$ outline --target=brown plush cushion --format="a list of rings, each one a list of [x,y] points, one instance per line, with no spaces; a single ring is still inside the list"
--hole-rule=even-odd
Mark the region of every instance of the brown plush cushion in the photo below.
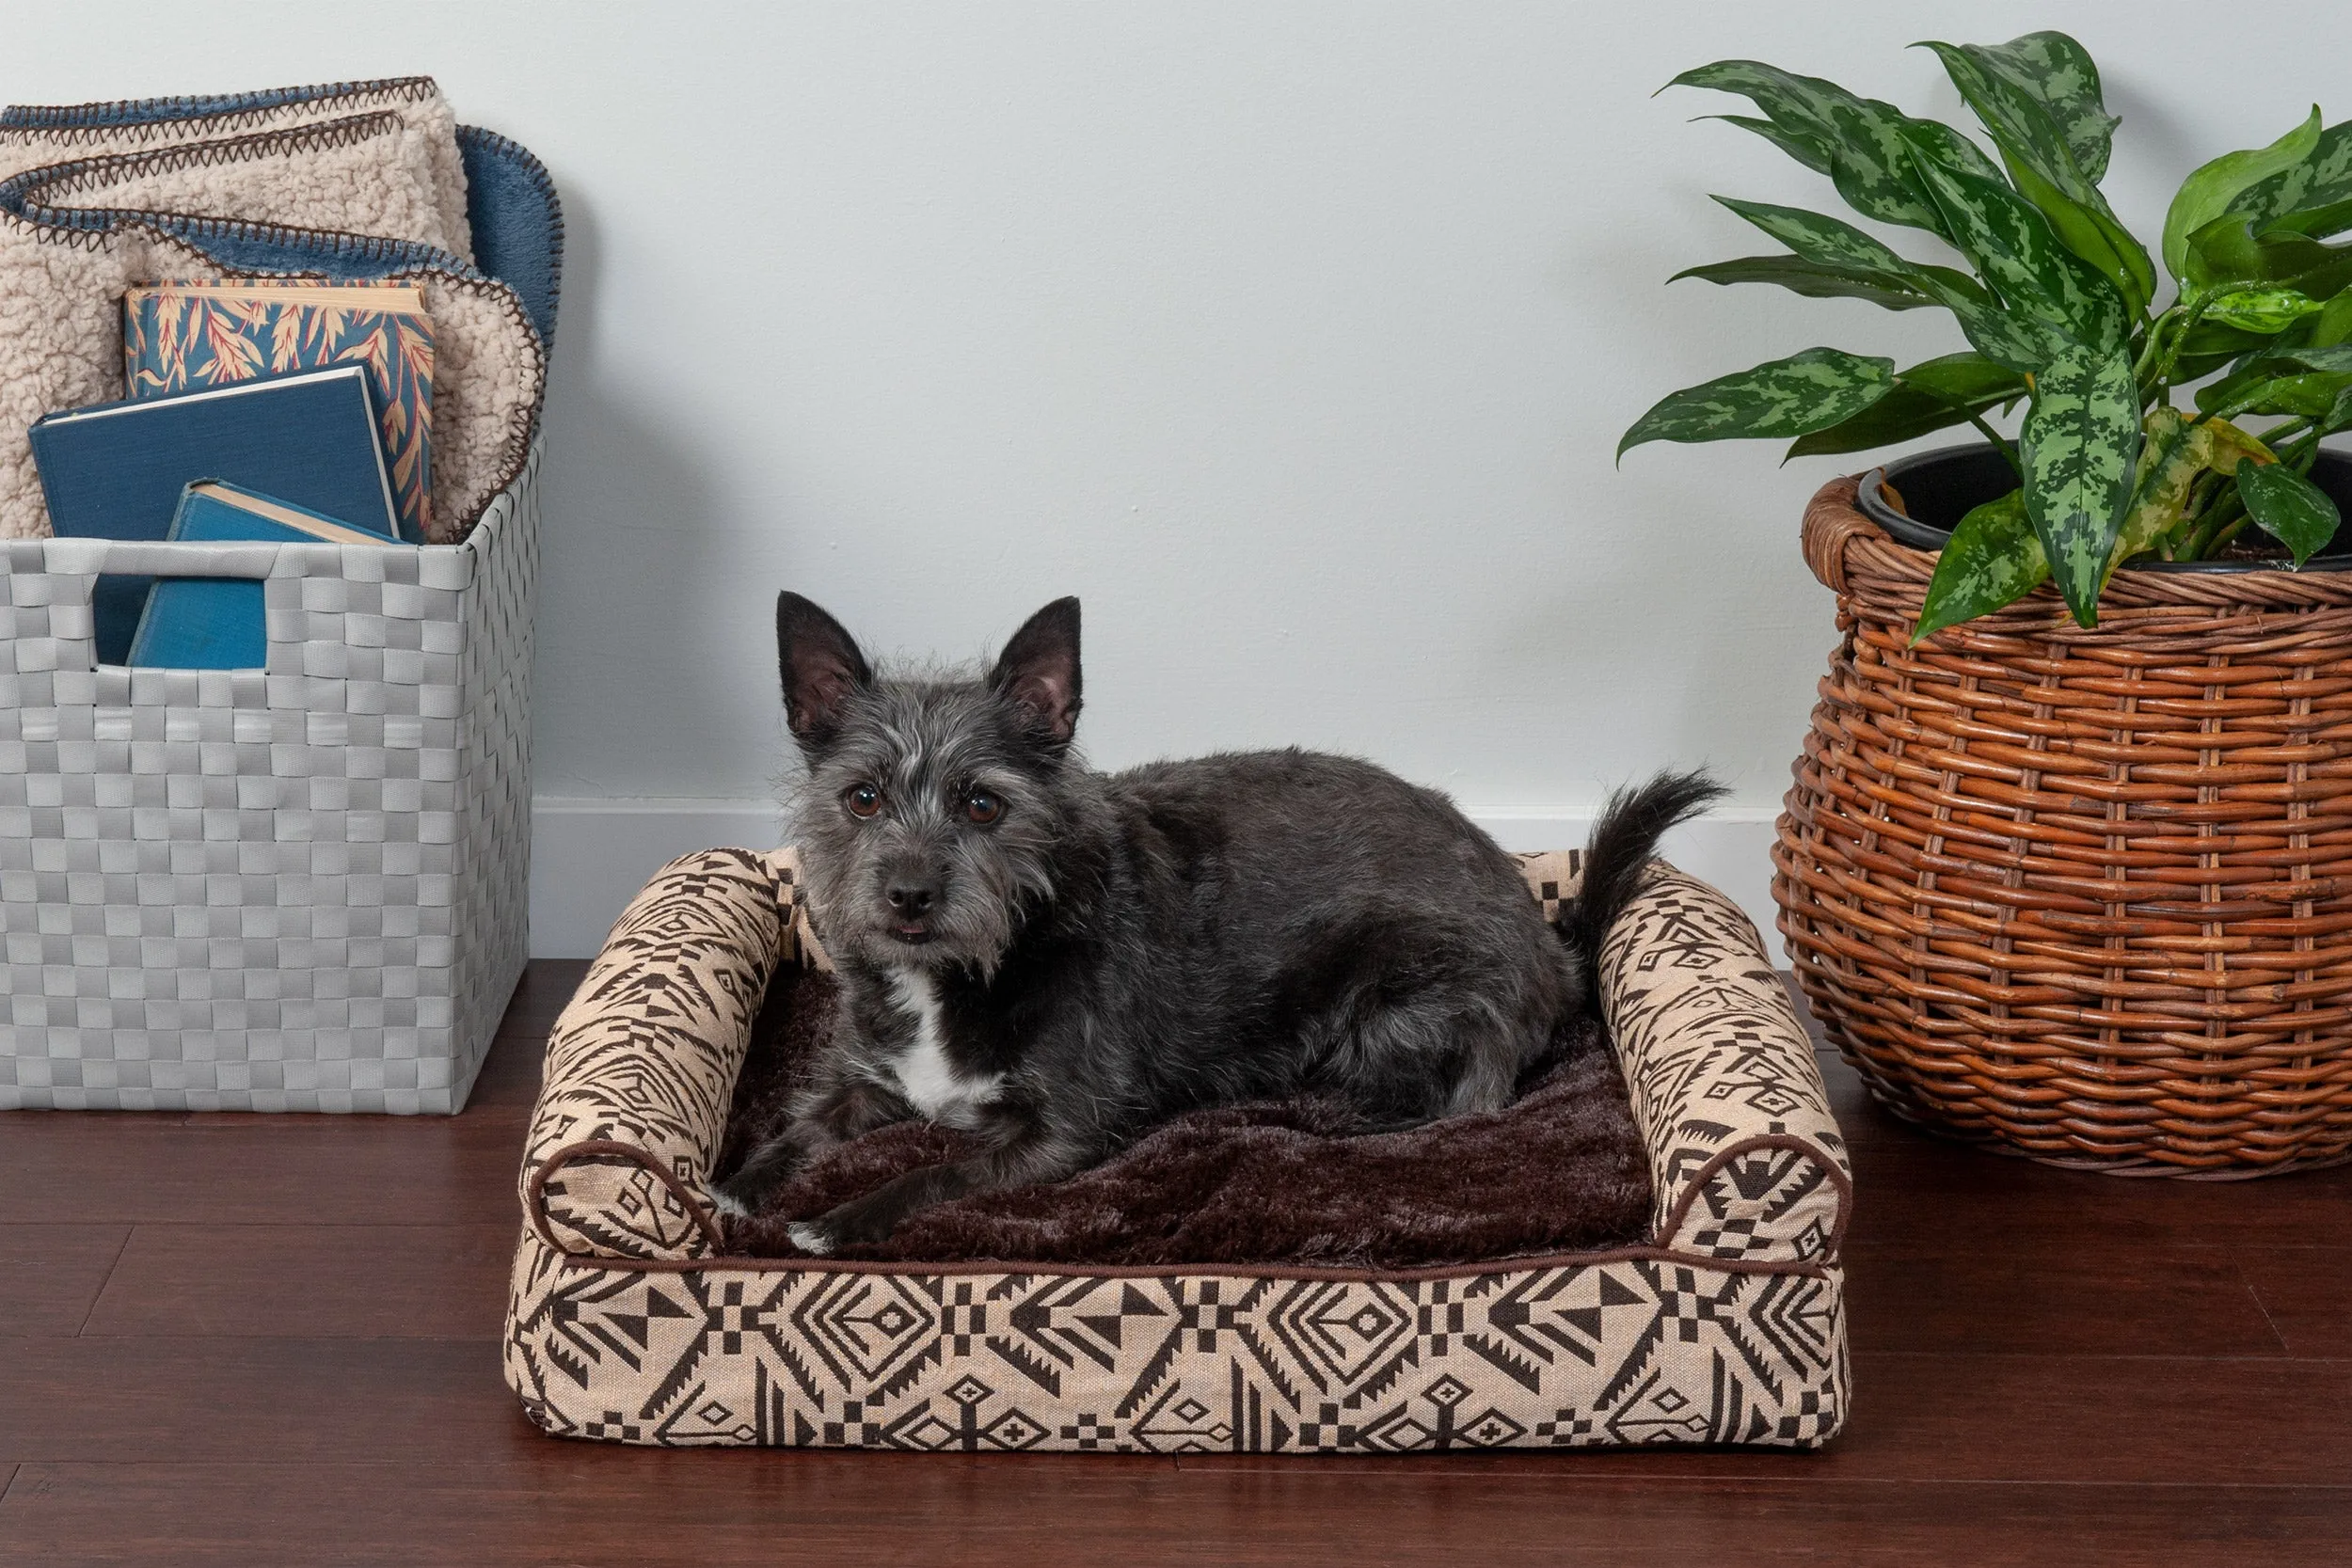
[[[1063,1182],[961,1199],[912,1216],[883,1243],[842,1248],[840,1258],[929,1262],[993,1260],[1123,1266],[1213,1263],[1408,1268],[1638,1244],[1649,1240],[1651,1192],[1647,1157],[1601,1024],[1589,1022],[1561,1063],[1503,1113],[1453,1118],[1404,1132],[1345,1137],[1340,1108],[1313,1101],[1259,1102],[1194,1113],[1173,1119],[1107,1163]],[[786,965],[773,980],[736,1089],[718,1172],[723,1176],[778,1126],[805,1065],[830,1034],[837,990],[833,975]],[[961,1133],[913,1121],[880,1130],[831,1152],[780,1189],[760,1214],[728,1224],[728,1251],[765,1258],[793,1254],[785,1228],[911,1169],[960,1156],[973,1146]]]

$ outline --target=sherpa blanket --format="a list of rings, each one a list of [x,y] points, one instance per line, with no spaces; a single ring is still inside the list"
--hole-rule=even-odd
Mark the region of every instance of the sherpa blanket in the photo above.
[[[8,110],[0,117],[0,538],[45,538],[51,531],[26,432],[45,412],[123,398],[120,297],[129,285],[163,279],[214,281],[247,277],[401,277],[421,286],[437,335],[431,542],[461,540],[524,467],[544,391],[548,335],[552,332],[560,217],[544,170],[515,144],[458,124],[429,77],[215,97]],[[516,203],[499,202],[501,248],[518,261],[514,281],[478,266],[469,184],[486,179],[503,198],[520,195],[531,218],[515,232]]]

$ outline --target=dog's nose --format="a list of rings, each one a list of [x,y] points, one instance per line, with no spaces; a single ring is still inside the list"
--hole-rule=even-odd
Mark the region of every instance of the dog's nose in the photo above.
[[[910,915],[919,915],[928,911],[935,897],[936,888],[930,881],[913,879],[895,879],[886,888],[886,899],[894,911]]]

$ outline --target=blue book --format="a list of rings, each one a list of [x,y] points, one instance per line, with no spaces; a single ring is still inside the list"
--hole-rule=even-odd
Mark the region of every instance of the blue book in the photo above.
[[[260,579],[227,578],[167,578],[154,580],[123,662],[135,666],[191,669],[246,669],[265,667],[267,651],[264,586]],[[279,499],[217,480],[202,480],[186,485],[167,536],[172,542],[252,542],[379,545],[391,544],[379,533],[357,529]]]
[[[364,365],[347,364],[152,399],[120,402],[48,415],[32,425],[29,433],[54,532],[61,536],[159,541],[167,536],[186,484],[200,479],[221,479],[361,530],[397,539],[397,515]],[[107,575],[93,594],[98,658],[105,664],[125,661],[151,578]]]

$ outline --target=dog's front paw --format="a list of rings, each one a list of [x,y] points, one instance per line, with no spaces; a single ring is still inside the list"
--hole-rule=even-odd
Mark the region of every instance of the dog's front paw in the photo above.
[[[739,1169],[724,1180],[711,1182],[707,1189],[713,1208],[723,1216],[738,1219],[750,1217],[760,1211],[775,1184],[762,1173],[747,1169]]]
[[[787,1228],[795,1246],[818,1256],[825,1256],[847,1245],[882,1242],[890,1235],[900,1214],[884,1195],[870,1195],[843,1203],[813,1220],[797,1222]]]

